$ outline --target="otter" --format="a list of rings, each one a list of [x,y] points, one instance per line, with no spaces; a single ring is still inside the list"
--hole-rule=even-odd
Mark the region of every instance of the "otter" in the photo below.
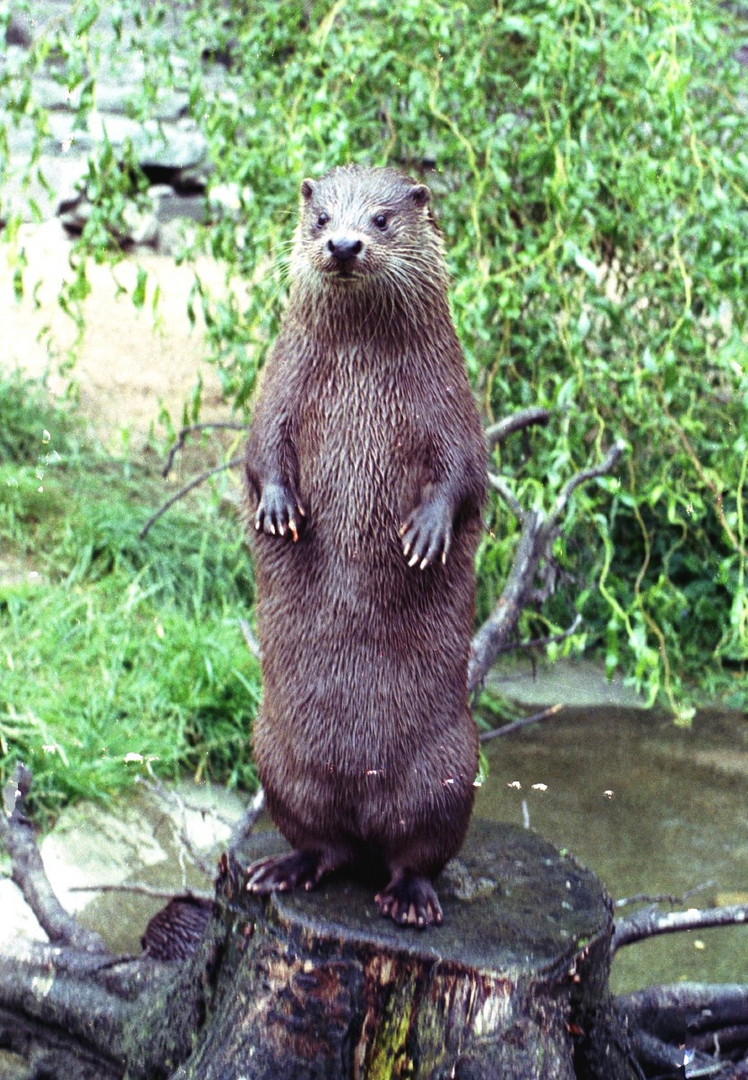
[[[315,886],[324,875],[345,866],[378,867],[390,877],[374,898],[383,916],[418,928],[442,923],[442,910],[432,880],[463,843],[473,803],[478,754],[477,732],[467,702],[467,668],[474,607],[475,561],[486,482],[486,451],[480,419],[450,314],[442,239],[432,214],[429,188],[390,168],[373,169],[350,165],[301,184],[300,213],[290,261],[290,288],[285,315],[261,378],[250,427],[246,466],[253,530],[257,624],[262,654],[263,699],[254,727],[254,754],[272,818],[295,850],[251,865],[246,888],[255,893]]]

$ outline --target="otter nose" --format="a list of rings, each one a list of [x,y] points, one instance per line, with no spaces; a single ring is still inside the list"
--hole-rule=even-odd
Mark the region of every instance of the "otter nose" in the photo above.
[[[345,262],[354,259],[359,255],[363,248],[363,242],[359,239],[354,239],[346,237],[333,237],[328,240],[327,246],[330,253],[335,259],[341,262]]]

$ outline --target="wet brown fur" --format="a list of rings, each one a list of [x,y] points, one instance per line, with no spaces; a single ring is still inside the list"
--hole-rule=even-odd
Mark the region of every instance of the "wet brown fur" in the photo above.
[[[466,674],[474,604],[474,563],[485,484],[485,449],[478,415],[448,308],[446,273],[441,238],[431,215],[428,189],[395,172],[350,166],[333,170],[317,181],[304,181],[292,259],[289,304],[259,388],[250,433],[246,465],[250,500],[256,515],[253,542],[265,697],[254,729],[254,751],[272,817],[300,856],[249,873],[255,891],[313,885],[326,871],[350,862],[377,860],[387,865],[392,881],[377,899],[384,914],[419,925],[441,921],[441,911],[429,882],[460,847],[472,808],[478,742],[466,695]],[[336,258],[330,247],[359,248],[346,260]]]

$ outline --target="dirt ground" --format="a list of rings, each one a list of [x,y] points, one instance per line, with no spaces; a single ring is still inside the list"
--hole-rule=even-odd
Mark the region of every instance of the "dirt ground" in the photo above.
[[[199,323],[193,330],[187,318],[187,301],[194,273],[192,265],[177,266],[172,258],[147,254],[138,256],[137,262],[149,273],[149,298],[143,310],[137,311],[127,296],[117,296],[117,281],[131,288],[136,276],[136,260],[126,260],[114,268],[90,265],[89,270],[92,292],[85,304],[86,329],[80,354],[72,372],[63,377],[57,371],[57,361],[75,339],[75,327],[57,304],[57,294],[69,268],[70,243],[58,221],[52,220],[40,226],[25,226],[21,238],[28,264],[24,274],[24,298],[19,304],[14,298],[12,270],[6,249],[0,248],[0,366],[7,371],[19,367],[33,376],[49,371],[49,386],[53,393],[62,395],[72,378],[77,383],[81,409],[106,447],[116,453],[126,444],[136,453],[147,445],[150,426],[156,422],[161,405],[166,406],[176,426],[180,423],[183,405],[201,374],[204,383],[202,420],[228,418],[229,409],[222,401],[216,372],[202,360],[205,352]],[[220,267],[201,260],[199,271],[217,291],[222,287]],[[160,291],[159,324],[155,326],[150,301],[157,281]],[[46,327],[51,328],[52,358],[46,339]]]

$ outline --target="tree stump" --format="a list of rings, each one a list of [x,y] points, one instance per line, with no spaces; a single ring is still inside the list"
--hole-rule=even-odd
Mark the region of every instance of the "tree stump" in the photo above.
[[[607,984],[613,906],[596,877],[528,830],[475,821],[461,855],[446,867],[437,884],[444,912],[444,926],[426,931],[402,929],[378,915],[372,888],[344,878],[324,882],[314,891],[257,898],[246,894],[241,867],[226,863],[219,881],[215,919],[223,931],[214,936],[207,1019],[193,1054],[174,1075],[174,1080],[259,1080],[441,1078],[524,1080],[574,1080],[578,1077],[623,1080],[641,1075],[631,1059],[625,1033],[610,1006]],[[277,834],[260,834],[243,856],[248,861],[286,848]]]

